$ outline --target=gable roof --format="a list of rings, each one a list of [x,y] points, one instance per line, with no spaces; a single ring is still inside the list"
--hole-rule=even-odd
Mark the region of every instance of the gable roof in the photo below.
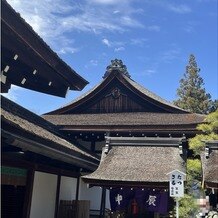
[[[154,131],[157,133],[158,131],[177,132],[179,131],[183,133],[191,132],[197,132],[196,126],[204,121],[205,116],[203,115],[188,113],[161,113],[139,112],[132,113],[114,113],[92,114],[71,114],[49,115],[43,115],[42,117],[54,124],[58,126],[60,130],[72,130],[85,131],[92,130],[109,132],[118,131],[126,131],[128,132],[131,128],[131,131],[135,131],[139,130],[145,132],[150,131]]]
[[[186,154],[185,150],[181,151],[180,147],[185,140],[184,138],[168,138],[136,137],[107,137],[106,145],[102,152],[102,158],[99,166],[96,171],[88,175],[82,177],[84,181],[90,184],[97,185],[132,185],[130,186],[139,185],[145,186],[154,183],[158,186],[164,185],[168,187],[169,177],[168,173],[176,169],[182,172],[186,172],[185,164],[186,160]]]
[[[89,83],[79,75],[64,62],[58,56],[37,34],[20,16],[5,0],[1,0],[1,6],[2,11],[1,18],[2,29],[1,38],[1,45],[2,57],[1,68],[3,71],[1,75],[1,92],[7,92],[11,85],[12,84],[33,90],[57,96],[64,97],[69,89],[72,90],[81,90]]]
[[[35,114],[29,111],[15,103],[2,96],[1,99],[1,133],[4,137],[8,138],[13,138],[15,142],[15,146],[19,147],[25,150],[27,150],[68,163],[73,164],[76,166],[83,167],[87,169],[95,169],[98,165],[99,161],[97,156],[85,150],[83,150],[71,142],[58,131],[57,127]]]
[[[214,187],[218,188],[218,140],[214,140],[210,141],[206,141],[206,143],[205,152],[201,154],[202,167],[203,173],[203,182],[207,184],[205,185],[209,187]]]
[[[123,72],[123,66],[118,66],[110,68],[105,75],[103,81],[92,89],[75,100],[64,106],[46,114],[63,114],[86,113],[111,113],[136,112],[149,112],[172,113],[190,113],[187,111],[182,109],[163,99],[140,85],[134,81],[130,78],[129,74]]]

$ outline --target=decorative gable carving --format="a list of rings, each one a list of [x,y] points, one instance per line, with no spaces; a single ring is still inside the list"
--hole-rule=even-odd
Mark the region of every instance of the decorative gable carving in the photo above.
[[[110,96],[111,95],[116,99],[120,97],[121,96],[121,92],[119,88],[115,87],[111,92],[109,95]]]
[[[85,111],[82,112],[89,113],[112,113],[125,112],[140,111],[144,110],[144,107],[135,101],[133,96],[130,96],[127,94],[125,88],[121,89],[117,87],[112,87],[106,94],[102,95],[103,96],[94,103],[94,104],[87,106],[87,110],[86,108]]]

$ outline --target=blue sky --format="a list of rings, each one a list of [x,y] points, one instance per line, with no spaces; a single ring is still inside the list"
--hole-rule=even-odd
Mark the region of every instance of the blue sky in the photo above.
[[[211,94],[213,100],[218,98],[218,67],[217,40],[218,36],[217,29],[217,0],[119,0],[31,0],[8,0],[9,4],[20,14],[58,55],[79,74],[90,82],[82,91],[70,91],[65,99],[20,88],[14,86],[6,96],[10,98],[14,101],[38,114],[41,114],[53,110],[69,102],[90,89],[102,80],[106,68],[110,63],[111,59],[117,58],[122,60],[127,67],[132,79],[168,101],[172,101],[176,99],[176,90],[179,86],[179,81],[183,76],[190,54],[194,54],[196,58],[198,66],[201,69],[200,74],[204,81],[206,91]]]

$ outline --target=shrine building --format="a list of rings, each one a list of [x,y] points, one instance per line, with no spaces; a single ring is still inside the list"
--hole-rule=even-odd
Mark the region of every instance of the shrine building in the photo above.
[[[173,199],[169,197],[169,173],[175,170],[186,174],[186,158],[192,155],[188,147],[188,139],[194,137],[199,131],[195,129],[198,124],[203,123],[205,116],[189,112],[178,107],[156,95],[134,81],[123,62],[115,58],[106,69],[102,81],[89,91],[66,105],[41,116],[35,114],[1,95],[1,144],[2,160],[1,171],[2,217],[23,217],[27,218],[50,217],[63,217],[67,214],[74,217],[92,217],[96,216],[105,217],[107,211],[125,216],[130,216],[140,214],[149,217],[167,217],[174,206]],[[54,96],[65,97],[69,90],[81,90],[89,83],[58,57],[56,53],[47,45],[6,1],[1,0],[2,14],[1,18],[2,26],[2,32],[1,93],[7,93],[13,84],[18,86]],[[208,189],[217,187],[217,179],[212,177],[217,150],[217,142],[208,142],[206,149],[206,156],[202,156],[203,170],[203,185]]]
[[[123,196],[131,190],[133,197],[128,197],[132,205],[137,198],[136,194],[139,190],[155,192],[156,194],[165,193],[169,193],[169,177],[167,174],[176,169],[186,174],[186,160],[191,154],[188,148],[188,139],[195,136],[198,132],[195,127],[204,121],[205,116],[197,114],[184,110],[161,98],[143,87],[134,81],[122,61],[115,59],[111,63],[106,69],[102,82],[89,91],[70,103],[62,107],[43,115],[43,118],[57,126],[62,133],[75,140],[83,148],[85,148],[101,156],[101,162],[97,169],[91,174],[83,171],[81,175],[84,182],[88,184],[91,189],[99,186],[102,190],[101,206],[100,215],[104,218],[105,208],[112,207],[112,194],[116,189],[116,194],[114,198],[116,206],[111,209],[115,212],[120,211],[129,215],[133,213],[130,203],[120,207],[122,200],[116,201],[120,195],[123,200]],[[155,208],[152,209],[140,208],[141,213],[145,214],[149,212],[149,217],[164,217],[173,205],[172,199],[168,199],[167,211],[162,210],[163,214]]]
[[[49,217],[53,218],[62,217],[60,206],[60,200],[67,200],[76,201],[79,207],[84,201],[81,200],[88,200],[84,194],[80,179],[80,173],[81,169],[91,172],[96,169],[99,163],[99,159],[97,155],[79,147],[68,137],[60,132],[56,126],[30,111],[2,96],[1,97],[1,218],[30,218]],[[89,83],[64,62],[60,59],[56,53],[47,45],[6,1],[2,0],[1,3],[1,31],[1,93],[7,93],[13,85],[56,96],[65,97],[69,90],[81,90]],[[72,210],[71,215],[74,216],[76,211],[80,218],[81,210],[77,207],[78,211]],[[89,216],[89,201],[84,202],[87,206],[85,210]]]

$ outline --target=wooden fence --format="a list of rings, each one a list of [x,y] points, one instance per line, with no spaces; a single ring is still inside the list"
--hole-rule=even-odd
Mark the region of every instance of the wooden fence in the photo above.
[[[90,201],[84,200],[77,200],[79,201],[74,200],[70,201],[71,200],[61,200],[60,203],[58,213],[58,218],[89,218],[90,205]]]

